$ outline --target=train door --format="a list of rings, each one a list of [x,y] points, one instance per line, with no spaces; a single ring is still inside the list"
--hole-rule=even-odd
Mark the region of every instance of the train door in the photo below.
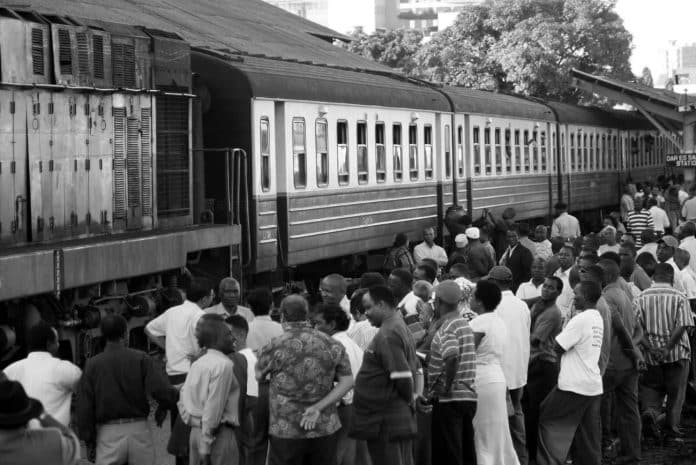
[[[102,233],[108,231],[111,219],[112,209],[112,188],[113,184],[112,165],[112,136],[113,120],[111,98],[100,95],[91,95],[90,100],[90,117],[86,161],[88,167],[87,180],[87,193],[88,197],[87,214],[87,225],[90,233]]]
[[[55,143],[55,124],[59,116],[52,113],[60,109],[54,105],[53,93],[30,91],[25,94],[25,106],[26,110],[28,151],[30,176],[30,205],[32,240],[37,241],[49,240],[54,237],[55,230],[62,225],[62,210],[58,216],[54,208],[53,197],[60,183],[58,179],[54,182],[54,172],[59,172],[62,166],[54,161],[54,152],[59,149]]]
[[[23,94],[12,90],[0,90],[0,243],[23,242],[27,240],[26,216],[27,200],[28,195],[26,181],[26,120],[25,99]]]

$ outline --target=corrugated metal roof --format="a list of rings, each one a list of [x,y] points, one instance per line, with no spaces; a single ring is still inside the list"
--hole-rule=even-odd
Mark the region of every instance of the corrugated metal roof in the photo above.
[[[201,74],[204,70],[214,76],[218,67],[227,66],[243,75],[249,86],[252,97],[260,97],[322,102],[329,102],[449,112],[450,107],[446,97],[432,88],[385,75],[342,69],[254,57],[244,57],[240,60],[228,60],[223,57],[193,52],[193,66]],[[235,86],[231,79],[230,86]]]
[[[550,121],[554,120],[552,112],[545,106],[539,103],[517,96],[486,91],[470,89],[461,87],[444,87],[443,89],[452,99],[455,105],[457,112],[504,116],[545,121]]]
[[[546,102],[546,104],[554,109],[558,115],[558,121],[562,124],[572,124],[594,126],[603,126],[621,129],[653,129],[652,125],[643,117],[638,112],[614,110],[610,111],[594,107],[586,107],[557,102]]]
[[[176,33],[193,46],[213,50],[226,50],[232,53],[253,54],[364,69],[387,71],[389,68],[335,46],[323,39],[333,37],[347,39],[343,35],[259,0],[0,0],[0,6],[22,10],[32,9],[40,13],[60,15],[89,20],[98,20],[159,29]]]

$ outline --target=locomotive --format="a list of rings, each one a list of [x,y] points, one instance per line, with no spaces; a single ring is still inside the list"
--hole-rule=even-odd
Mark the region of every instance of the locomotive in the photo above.
[[[182,268],[217,279],[229,275],[255,283],[281,282],[292,274],[324,273],[326,261],[353,262],[345,258],[377,256],[401,231],[416,239],[424,227],[436,225],[445,235],[444,214],[454,204],[473,216],[514,206],[519,220],[547,219],[558,199],[589,216],[618,203],[620,184],[628,178],[649,179],[660,173],[671,142],[661,136],[640,116],[457,87],[443,87],[411,79],[331,45],[339,35],[256,0],[235,3],[168,1],[177,8],[160,8],[157,1],[137,5],[121,0],[104,3],[35,0],[34,8],[0,7],[0,366],[21,346],[23,329],[41,317],[59,326],[67,356],[81,362],[93,352],[100,315],[112,311],[126,313],[134,335],[159,308],[159,291],[174,286]]]

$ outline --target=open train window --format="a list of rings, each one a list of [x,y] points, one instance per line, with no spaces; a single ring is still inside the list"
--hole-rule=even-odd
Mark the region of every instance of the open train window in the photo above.
[[[378,183],[386,182],[386,158],[385,135],[385,124],[379,121],[375,126],[375,147],[376,161],[375,159],[376,167],[376,179]]]
[[[588,145],[587,134],[583,134],[582,153],[583,153],[582,160],[582,170],[584,171],[588,171]]]
[[[261,168],[261,187],[263,192],[266,192],[270,190],[270,146],[269,123],[269,119],[266,117],[262,117],[260,121],[260,146]]]
[[[531,164],[530,161],[530,145],[529,130],[524,130],[523,134],[524,138],[523,142],[524,154],[523,169],[525,173],[529,173]]]
[[[601,137],[601,164],[600,168],[604,170],[607,169],[611,169],[607,155],[607,137],[604,133]]]
[[[295,188],[306,188],[306,145],[305,122],[304,118],[293,118],[292,123],[293,158],[294,178],[294,184]]]
[[[561,158],[560,156],[561,164],[561,170],[563,173],[567,172],[566,159],[566,134],[562,132],[560,136],[561,140]]]
[[[318,187],[324,187],[328,185],[329,181],[328,127],[328,122],[324,119],[317,119],[315,125],[316,155],[316,179]]]
[[[533,143],[531,145],[532,151],[532,155],[531,160],[532,164],[531,171],[537,173],[535,172],[539,172],[539,150],[540,144],[539,133],[535,129],[532,133],[532,139]]]
[[[570,168],[571,172],[575,172],[577,167],[576,160],[575,134],[571,132],[570,137]]]
[[[545,173],[547,169],[547,147],[546,132],[541,130],[539,144],[540,148],[540,157],[541,173]]]
[[[358,179],[358,184],[364,184],[368,182],[369,174],[367,144],[367,122],[357,122],[357,157]]]
[[[598,171],[602,169],[602,162],[601,151],[600,136],[599,134],[595,134],[595,167]]]
[[[452,146],[450,125],[445,125],[444,131],[445,163],[445,176],[448,180],[452,174],[452,167],[451,146]]]
[[[589,171],[593,171],[596,169],[595,160],[594,161],[595,157],[594,142],[593,141],[594,137],[591,133],[589,136],[589,156],[588,165],[586,166],[586,170]]]
[[[491,129],[492,128],[488,127],[484,129],[484,158],[485,174],[487,175],[491,174],[492,170],[491,149]]]
[[[392,125],[392,139],[393,165],[394,181],[400,182],[403,177],[403,167],[402,144],[402,125],[397,123]]]
[[[460,124],[457,129],[457,153],[458,173],[459,177],[463,177],[465,172],[464,163],[463,138],[463,128]]]
[[[350,173],[348,140],[348,125],[347,121],[343,120],[337,122],[337,135],[338,179],[339,185],[347,185],[349,182]]]
[[[433,179],[433,159],[432,136],[432,126],[426,125],[424,128],[424,155],[425,175],[425,179]]]
[[[418,179],[418,157],[417,134],[417,125],[412,123],[409,127],[409,134],[408,138],[409,148],[409,166],[410,180],[414,181]]]
[[[502,174],[502,157],[501,136],[501,132],[500,128],[495,128],[494,136],[495,138],[495,173],[498,175]]]
[[[472,135],[474,158],[474,175],[481,175],[481,158],[480,135],[480,127],[473,127]]]
[[[513,163],[512,154],[512,150],[511,143],[512,145],[511,134],[511,129],[506,129],[504,134],[505,138],[505,169],[508,174],[512,171],[512,161]]]
[[[521,134],[519,129],[514,129],[514,139],[515,161],[515,169],[517,173],[522,173],[521,156],[521,151],[522,151],[521,147],[520,136]]]

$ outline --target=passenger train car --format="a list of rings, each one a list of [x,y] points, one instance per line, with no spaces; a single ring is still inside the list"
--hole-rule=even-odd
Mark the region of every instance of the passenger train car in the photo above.
[[[231,274],[251,284],[278,284],[297,271],[307,276],[337,270],[336,263],[350,257],[376,255],[391,245],[395,234],[402,231],[417,240],[423,227],[433,225],[446,235],[443,219],[448,207],[459,205],[474,218],[486,209],[498,214],[512,205],[519,220],[546,221],[560,198],[587,218],[617,205],[623,180],[655,178],[663,169],[663,155],[671,147],[639,116],[454,87],[443,87],[412,80],[327,44],[325,31],[259,2],[258,37],[245,16],[233,17],[215,2],[201,2],[196,16],[114,0],[118,5],[90,12],[73,2],[35,0],[37,10],[0,6],[0,366],[21,346],[23,329],[40,317],[58,324],[74,359],[82,360],[91,353],[100,315],[111,310],[128,314],[131,328],[137,328],[158,311],[158,293],[187,268],[215,279]],[[221,35],[238,25],[249,37],[247,43]],[[282,55],[241,50],[264,48],[267,35]],[[298,32],[290,33],[271,23],[295,22]],[[193,8],[183,0],[174,0],[182,11]],[[307,59],[308,49],[320,59]]]

